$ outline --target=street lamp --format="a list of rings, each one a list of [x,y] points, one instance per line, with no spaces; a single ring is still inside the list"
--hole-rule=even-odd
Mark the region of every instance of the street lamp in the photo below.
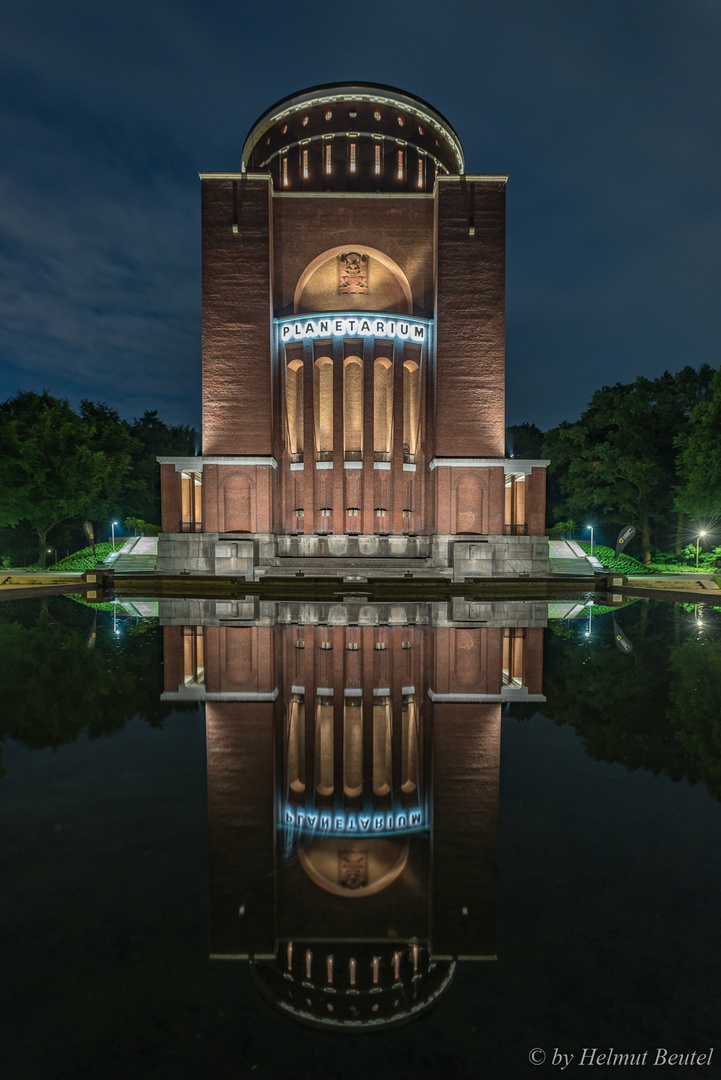
[[[115,553],[115,534],[114,530],[116,525],[119,524],[116,520],[111,523],[112,535],[112,545],[113,553]]]
[[[699,548],[700,538],[706,535],[706,531],[702,530],[697,536],[696,551],[696,559],[695,563],[696,569],[698,569],[699,561]]]
[[[585,528],[590,529],[591,536],[590,543],[590,554],[592,557],[593,553],[593,537],[594,527],[589,525]]]

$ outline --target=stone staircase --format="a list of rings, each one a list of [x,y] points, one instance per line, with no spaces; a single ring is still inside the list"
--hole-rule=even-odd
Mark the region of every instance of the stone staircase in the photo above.
[[[581,548],[573,542],[564,541],[550,541],[549,545],[550,561],[550,569],[553,574],[564,574],[593,577],[596,568],[600,568],[600,563],[594,560],[598,567],[593,566]]]
[[[370,578],[439,578],[449,576],[449,571],[432,565],[432,559],[420,557],[410,558],[357,557],[342,559],[342,578],[347,581],[366,581]],[[258,575],[265,577],[303,577],[333,578],[339,575],[339,560],[320,557],[301,557],[279,556],[274,565],[259,568]]]
[[[128,540],[117,554],[106,561],[104,565],[109,565],[117,573],[155,572],[157,556],[157,537],[133,537]]]

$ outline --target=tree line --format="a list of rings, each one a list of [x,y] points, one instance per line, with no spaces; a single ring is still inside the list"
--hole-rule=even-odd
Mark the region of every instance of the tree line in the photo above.
[[[75,550],[86,543],[81,525],[84,519],[93,522],[98,538],[108,535],[111,521],[126,522],[130,517],[149,523],[160,523],[160,497],[159,470],[156,455],[195,454],[197,442],[196,431],[187,425],[167,426],[154,411],[145,411],[142,417],[131,422],[121,419],[117,411],[104,404],[83,400],[77,412],[65,400],[54,398],[45,390],[41,395],[23,391],[0,405],[0,549],[15,565],[37,561],[42,568],[47,564],[48,547]]]
[[[655,379],[639,377],[632,382],[598,389],[577,422],[565,422],[544,433],[535,424],[522,424],[507,428],[507,451],[515,457],[548,458],[547,526],[563,521],[578,521],[582,528],[589,523],[611,534],[626,525],[635,525],[644,563],[651,560],[652,549],[680,551],[706,527],[710,534],[715,520],[721,516],[721,371],[704,364],[697,370],[688,366],[675,374],[667,372]]]
[[[644,562],[650,562],[653,549],[680,551],[708,523],[721,516],[721,373],[705,365],[650,379],[640,376],[630,383],[596,390],[579,420],[563,423],[544,433],[532,422],[507,428],[507,452],[517,458],[548,458],[547,527],[566,520],[590,523],[609,534],[626,525],[635,525]],[[197,434],[189,425],[167,426],[153,409],[131,422],[121,419],[117,411],[104,404],[83,400],[78,411],[44,391],[42,395],[23,391],[0,405],[0,554],[9,553],[19,564],[35,560],[45,567],[49,547],[74,549],[83,543],[82,519],[95,522],[100,536],[108,533],[110,520],[137,519],[154,524],[160,521],[159,455],[194,455],[198,445]]]

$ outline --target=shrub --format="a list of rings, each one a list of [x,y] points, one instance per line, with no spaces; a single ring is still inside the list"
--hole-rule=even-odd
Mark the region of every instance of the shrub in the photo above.
[[[147,536],[157,536],[162,530],[161,526],[149,523],[139,518],[129,517],[125,519],[125,525],[128,530],[137,530],[138,532]]]
[[[576,523],[572,520],[558,522],[546,531],[546,536],[552,539],[562,539],[571,536],[576,527]]]
[[[623,553],[616,557],[614,549],[594,542],[593,554],[605,569],[626,574],[647,574],[653,572],[648,566],[644,566],[640,561]],[[579,546],[585,551],[590,553],[590,541],[580,541]]]
[[[47,569],[55,571],[81,571],[93,568],[97,562],[103,561],[112,551],[112,543],[97,543],[95,546],[96,556],[95,558],[91,547],[87,547],[59,561]],[[116,542],[116,551],[118,547]]]

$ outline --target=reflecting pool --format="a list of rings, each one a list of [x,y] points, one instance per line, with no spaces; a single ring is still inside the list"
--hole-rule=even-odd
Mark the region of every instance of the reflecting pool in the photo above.
[[[554,601],[371,603],[365,595],[345,595],[335,601],[137,600],[90,606],[65,596],[0,604],[2,811],[3,1078],[227,1077],[572,1076],[591,1063],[603,1077],[664,1063],[666,1076],[721,1073],[718,1033],[721,851],[721,609],[646,601],[604,607],[597,596]]]

